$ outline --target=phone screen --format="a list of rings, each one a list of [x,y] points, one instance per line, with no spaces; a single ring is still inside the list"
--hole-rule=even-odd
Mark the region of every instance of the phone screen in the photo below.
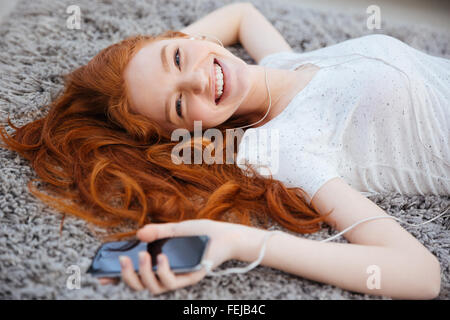
[[[150,243],[138,241],[133,242],[127,241],[117,241],[104,243],[98,250],[90,267],[87,272],[97,277],[113,277],[120,276],[121,272],[121,268],[118,257],[122,255],[128,256],[132,260],[136,273],[139,269],[138,251],[148,251],[151,257],[153,271],[157,270],[157,259],[158,254],[163,253],[168,257],[171,270],[175,273],[182,273],[195,271],[200,269],[202,260],[209,242],[209,238],[206,234],[201,236],[197,236],[175,237],[159,239]]]

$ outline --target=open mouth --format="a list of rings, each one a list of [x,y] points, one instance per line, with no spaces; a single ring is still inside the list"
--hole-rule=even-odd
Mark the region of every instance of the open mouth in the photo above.
[[[214,59],[214,64],[216,64],[220,66],[222,72],[223,78],[223,84],[222,93],[219,98],[215,99],[215,104],[218,105],[221,101],[222,97],[223,98],[225,90],[225,78],[222,67],[218,61],[219,60]],[[217,90],[217,78],[214,79],[216,85],[215,86],[215,90]],[[215,93],[216,95],[216,92]]]

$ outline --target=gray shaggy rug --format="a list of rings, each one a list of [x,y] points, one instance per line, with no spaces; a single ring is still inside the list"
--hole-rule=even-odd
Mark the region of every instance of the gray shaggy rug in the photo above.
[[[26,182],[37,177],[25,159],[7,150],[0,148],[0,298],[5,299],[381,299],[375,296],[346,291],[336,287],[311,281],[270,268],[260,266],[248,273],[218,277],[206,277],[196,285],[154,297],[148,292],[134,292],[122,282],[117,285],[100,286],[96,279],[85,273],[100,243],[88,225],[78,218],[66,217],[61,238],[59,232],[62,215],[39,201],[28,192]],[[62,88],[62,74],[87,62],[101,49],[130,35],[138,33],[156,34],[168,29],[180,29],[230,1],[132,0],[111,1],[77,0],[82,16],[80,30],[66,28],[66,8],[74,2],[70,0],[57,0],[20,1],[14,11],[0,27],[0,110],[11,113],[13,123],[20,125],[46,114],[46,106]],[[433,55],[450,58],[450,41],[448,31],[432,29],[416,25],[397,25],[393,22],[382,21],[381,29],[372,31],[366,28],[367,13],[338,14],[305,9],[295,4],[263,0],[251,1],[278,29],[297,52],[309,51],[374,32],[391,35],[417,48]],[[392,216],[401,217],[411,223],[419,223],[437,215],[450,205],[450,196],[402,196],[395,193],[370,197],[373,201]],[[404,226],[440,260],[442,271],[442,284],[439,299],[450,299],[449,262],[450,232],[443,217],[419,228]],[[72,264],[81,268],[81,289],[68,289],[66,285]],[[249,63],[255,63],[239,44],[228,48]],[[315,234],[304,237],[312,239],[322,239],[337,232],[326,228]],[[238,261],[228,261],[218,269],[246,265]],[[335,241],[347,242],[343,237]]]

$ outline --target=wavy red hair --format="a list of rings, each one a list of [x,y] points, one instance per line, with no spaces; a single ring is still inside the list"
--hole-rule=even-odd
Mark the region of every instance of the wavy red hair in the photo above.
[[[175,222],[187,219],[198,219],[203,218],[252,225],[257,221],[267,227],[269,217],[288,229],[300,233],[312,233],[317,231],[327,215],[320,216],[315,209],[307,204],[304,191],[300,188],[288,188],[281,182],[266,176],[259,176],[251,165],[245,172],[234,164],[174,164],[171,159],[171,151],[178,142],[173,142],[154,121],[131,111],[123,74],[128,62],[142,46],[152,41],[188,36],[182,32],[170,30],[158,36],[140,35],[127,38],[102,50],[88,63],[65,76],[64,90],[50,105],[48,114],[19,128],[11,123],[9,116],[7,122],[16,131],[9,136],[4,127],[0,127],[0,134],[8,149],[15,151],[28,160],[42,182],[48,194],[43,193],[32,187],[33,180],[28,183],[29,191],[49,205],[67,214],[71,214],[105,228],[111,228],[124,225],[130,227],[132,231],[110,234],[107,238],[116,240],[135,235],[136,231],[145,224],[156,222]],[[247,119],[233,117],[218,128],[224,133],[226,129],[248,124]]]

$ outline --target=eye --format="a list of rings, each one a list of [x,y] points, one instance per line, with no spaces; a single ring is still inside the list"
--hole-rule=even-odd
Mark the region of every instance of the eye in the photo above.
[[[175,53],[175,62],[180,68],[180,63],[179,58],[180,60],[179,56],[180,57],[179,53],[179,49],[178,47]],[[177,57],[178,55],[178,59]]]
[[[179,117],[182,118],[182,114],[181,105],[182,101],[179,98],[176,102],[176,112]],[[180,69],[180,61],[179,48],[177,48],[177,50],[175,52],[175,62],[179,67]],[[180,93],[180,98],[181,98],[181,94]]]
[[[181,100],[182,99],[177,99],[176,104],[176,109],[177,115],[181,118],[182,118],[181,105]],[[181,98],[181,94],[180,97]]]

